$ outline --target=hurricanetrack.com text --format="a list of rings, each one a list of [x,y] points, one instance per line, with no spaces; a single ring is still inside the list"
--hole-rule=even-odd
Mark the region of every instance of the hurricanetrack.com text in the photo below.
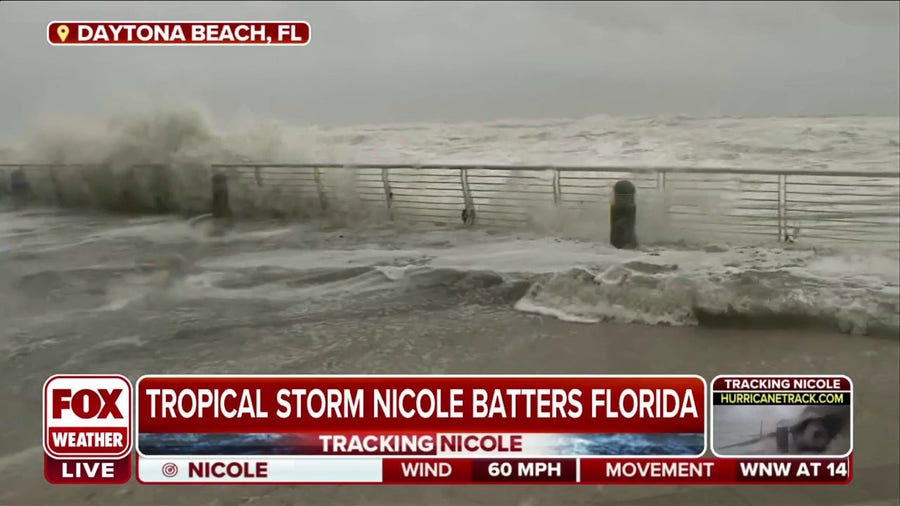
[[[743,405],[759,404],[764,405],[840,405],[849,403],[849,395],[841,392],[825,392],[821,393],[811,392],[737,392],[735,393],[715,393],[715,404],[728,405],[726,404]]]

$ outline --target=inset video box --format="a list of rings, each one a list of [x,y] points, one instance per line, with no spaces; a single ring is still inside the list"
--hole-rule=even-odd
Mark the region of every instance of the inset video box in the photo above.
[[[811,456],[848,457],[853,450],[853,422],[852,381],[844,375],[826,376],[742,376],[732,375],[713,378],[711,389],[711,444],[713,453],[720,457],[763,457],[800,458]]]
[[[667,376],[144,376],[136,382],[137,479],[142,483],[176,484],[319,483],[438,483],[449,484],[506,483],[581,483],[585,458],[619,463],[613,472],[628,473],[633,465],[661,458],[670,463],[699,457],[706,452],[707,400],[705,379],[694,375]]]
[[[792,476],[796,479],[821,480],[828,482],[849,483],[852,475],[853,423],[853,385],[849,377],[842,375],[722,375],[711,381],[711,450],[717,457],[742,460],[740,467],[750,478],[767,479]]]

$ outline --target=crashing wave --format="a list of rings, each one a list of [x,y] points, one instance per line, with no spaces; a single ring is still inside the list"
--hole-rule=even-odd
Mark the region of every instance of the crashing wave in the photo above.
[[[860,286],[840,280],[807,277],[787,269],[764,270],[731,268],[724,271],[689,272],[670,266],[659,266],[661,271],[649,273],[633,264],[624,263],[612,266],[595,274],[581,269],[555,274],[535,283],[515,307],[521,311],[551,316],[567,321],[592,323],[599,322],[638,323],[656,325],[691,325],[761,327],[823,326],[854,334],[884,334],[896,336],[900,333],[900,305],[897,287]]]

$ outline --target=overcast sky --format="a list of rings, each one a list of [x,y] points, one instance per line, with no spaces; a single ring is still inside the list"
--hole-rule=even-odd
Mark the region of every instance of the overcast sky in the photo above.
[[[900,15],[897,2],[647,3],[584,2],[488,3],[367,2],[363,3],[20,2],[1,1],[0,10],[0,143],[19,136],[25,123],[58,115],[107,116],[124,108],[194,101],[224,119],[247,113],[305,124],[331,125],[419,121],[473,121],[510,118],[577,117],[599,114],[787,115],[854,114],[897,115],[900,66]],[[49,47],[45,27],[52,20],[155,20],[307,20],[312,24],[312,41],[307,47],[164,47]]]

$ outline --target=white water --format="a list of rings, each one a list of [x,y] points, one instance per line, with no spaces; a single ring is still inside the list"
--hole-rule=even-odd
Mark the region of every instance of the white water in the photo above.
[[[835,319],[844,332],[866,333],[871,325],[897,326],[898,277],[896,256],[869,251],[792,249],[750,238],[760,247],[738,246],[743,242],[706,229],[699,238],[716,248],[651,246],[640,252],[615,251],[603,243],[605,215],[600,210],[544,215],[552,235],[587,237],[589,241],[547,239],[539,236],[485,236],[470,230],[441,230],[432,234],[367,230],[360,224],[373,217],[365,208],[343,207],[342,225],[354,225],[359,239],[352,247],[331,248],[322,244],[293,248],[278,240],[301,234],[317,237],[318,231],[295,228],[245,232],[241,237],[199,239],[201,232],[181,223],[139,220],[58,240],[46,232],[64,227],[58,218],[9,215],[0,220],[0,252],[44,252],[127,238],[161,242],[199,241],[227,246],[231,240],[271,240],[268,250],[224,255],[200,264],[211,271],[186,278],[170,288],[184,296],[208,296],[229,270],[258,267],[290,269],[374,267],[384,279],[365,278],[329,284],[328,293],[377,290],[434,269],[524,276],[534,283],[527,295],[514,305],[519,310],[578,322],[619,321],[681,325],[697,324],[697,308],[716,314],[737,314],[763,318],[773,314]],[[60,176],[67,195],[109,202],[127,188],[135,199],[149,201],[154,176],[136,176],[128,171],[133,164],[162,163],[172,169],[164,175],[179,210],[207,209],[208,163],[251,160],[273,162],[430,163],[715,166],[871,172],[900,170],[900,120],[896,118],[621,118],[597,116],[582,119],[456,124],[381,125],[329,129],[262,122],[224,130],[195,110],[176,110],[124,116],[108,123],[84,121],[42,130],[22,140],[6,162],[101,164],[87,168],[73,168]],[[643,202],[639,233],[644,242],[698,240],[698,236],[672,234],[651,202]],[[141,278],[122,281],[104,310],[117,310],[138,299],[147,283]],[[221,290],[229,297],[297,298],[297,288],[258,288]],[[253,197],[266,205],[295,205],[300,197],[276,186],[274,193]],[[723,202],[710,202],[708,213],[717,213]],[[303,296],[314,296],[320,288],[303,288]],[[37,191],[50,189],[36,180]],[[241,200],[240,186],[232,195]]]
[[[282,269],[293,271],[374,266],[390,281],[396,283],[442,269],[463,272],[498,273],[510,280],[523,279],[533,283],[527,294],[513,305],[518,310],[581,323],[609,321],[650,324],[698,325],[697,311],[734,318],[743,316],[752,324],[771,317],[827,322],[846,332],[865,334],[875,327],[900,328],[900,271],[897,260],[874,253],[866,256],[821,251],[738,247],[708,251],[649,248],[637,252],[616,250],[602,243],[535,238],[486,237],[474,233],[468,239],[457,237],[445,247],[409,247],[428,242],[429,234],[399,237],[408,247],[304,250],[290,249],[235,255],[204,262],[201,266],[221,273],[237,269]],[[308,297],[320,293],[315,290],[275,290],[277,283],[248,290],[244,297]],[[327,286],[328,296],[340,291],[358,295],[361,288],[356,279]],[[366,278],[372,289],[389,289],[385,284]]]
[[[28,177],[43,202],[146,211],[156,209],[159,194],[165,196],[167,210],[189,214],[208,213],[210,164],[250,161],[288,163],[353,163],[597,165],[742,168],[896,173],[900,179],[900,119],[895,117],[769,118],[725,118],[703,119],[684,117],[630,118],[595,116],[582,119],[477,123],[364,126],[327,129],[260,121],[222,128],[195,109],[171,109],[122,116],[108,122],[73,121],[38,130],[26,137],[0,162],[88,164],[57,171],[55,184],[44,169],[35,169]],[[747,198],[777,199],[774,186],[736,178],[716,179],[716,191],[694,186],[692,180],[675,181],[682,189],[658,193],[639,191],[639,236],[642,241],[748,242],[757,244],[777,236],[775,201],[742,201]],[[552,202],[517,201],[521,179],[507,180],[502,198],[484,176],[471,176],[481,192],[476,196],[480,222],[487,223],[506,207],[487,209],[483,205],[512,205],[524,214],[531,228],[551,234],[600,239],[608,220],[603,199],[610,183],[567,175],[569,185],[562,193],[567,207],[555,209]],[[896,180],[865,180],[866,187],[851,191],[881,196],[876,203],[849,208],[847,180],[830,181],[831,187],[792,185],[801,200],[820,199],[802,194],[807,191],[832,192],[845,203],[832,208],[826,221],[815,221],[823,210],[820,204],[795,204],[786,226],[800,231],[805,240],[842,238],[848,226],[859,231],[867,241],[894,247],[900,202]],[[319,200],[310,176],[295,172],[288,178],[267,170],[263,187],[257,187],[250,172],[231,184],[232,206],[239,215],[320,215]],[[380,181],[364,184],[373,201],[365,202],[353,173],[333,170],[325,175],[329,203],[328,217],[337,225],[382,220],[386,217]],[[430,175],[428,181],[446,181],[442,191],[421,192],[421,176],[391,175],[414,189],[395,190],[400,215],[442,214],[441,222],[458,222],[460,209],[459,173],[447,171]],[[876,213],[877,229],[863,233],[861,225],[840,223],[855,213]],[[700,217],[680,217],[673,221],[672,206],[686,206]],[[550,199],[550,181],[534,182],[546,194],[535,198]],[[166,170],[132,169],[137,164],[163,164]],[[570,189],[584,186],[589,196],[573,194]],[[767,194],[753,193],[765,186]]]
[[[745,325],[780,321],[783,326],[814,322],[854,334],[882,333],[900,327],[900,269],[897,258],[873,251],[848,253],[842,250],[732,246],[705,248],[648,246],[636,251],[617,250],[602,242],[452,228],[318,230],[311,226],[251,228],[208,239],[184,221],[169,219],[92,222],[73,216],[59,220],[68,226],[67,233],[45,232],[38,217],[9,212],[3,216],[8,230],[17,229],[29,239],[0,235],[0,251],[11,259],[44,256],[54,259],[34,275],[9,272],[22,288],[48,285],[53,292],[77,302],[79,290],[93,294],[76,305],[76,310],[119,311],[153,298],[196,303],[225,299],[240,305],[258,300],[290,305],[301,311],[331,311],[367,297],[413,302],[423,296],[510,306],[520,311],[581,323],[621,322],[657,325],[698,325],[706,315]],[[123,253],[101,263],[91,252],[112,252],[124,247]],[[147,252],[136,257],[126,252],[143,243]]]

